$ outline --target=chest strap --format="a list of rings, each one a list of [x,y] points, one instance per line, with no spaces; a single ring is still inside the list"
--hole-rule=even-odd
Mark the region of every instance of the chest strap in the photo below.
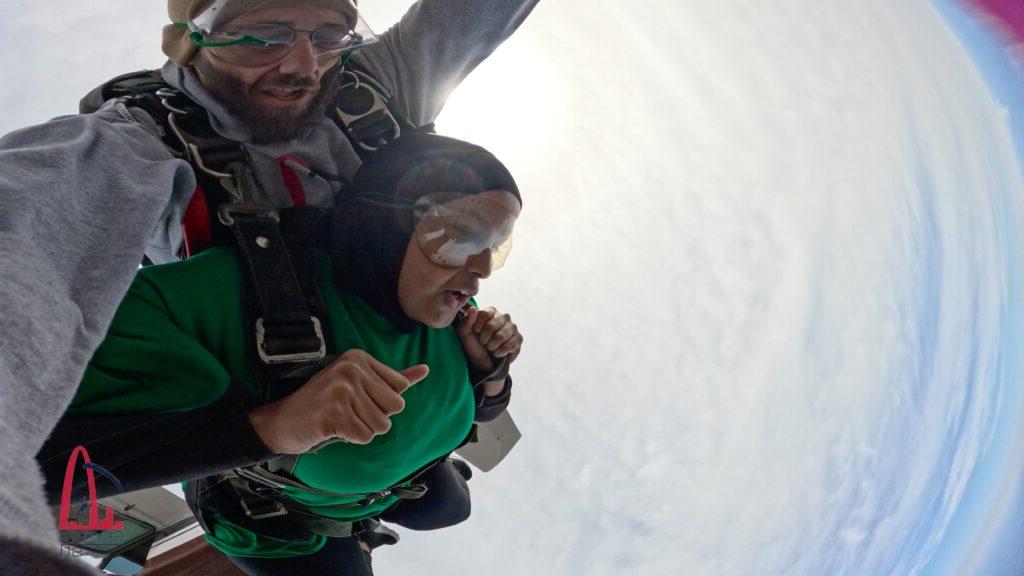
[[[260,362],[267,365],[300,362],[318,361],[326,357],[326,343],[320,318],[310,312],[305,293],[292,265],[291,258],[278,226],[280,221],[277,211],[265,206],[232,203],[221,205],[218,211],[220,221],[236,235],[245,269],[252,280],[253,306],[256,312],[254,323],[254,343]]]
[[[373,532],[382,532],[381,536],[388,537],[397,543],[398,535],[384,527],[374,517],[352,522],[316,515],[296,506],[287,507],[277,500],[264,497],[259,489],[254,490],[242,476],[222,475],[200,481],[194,481],[186,488],[186,498],[204,529],[210,533],[211,513],[220,514],[228,520],[265,537],[286,541],[291,541],[311,532],[329,537],[346,537]],[[199,482],[202,486],[192,487],[194,482]],[[274,522],[268,523],[263,521],[272,518]]]

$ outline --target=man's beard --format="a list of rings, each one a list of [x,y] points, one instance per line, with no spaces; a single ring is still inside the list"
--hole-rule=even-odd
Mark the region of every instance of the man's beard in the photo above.
[[[333,67],[321,78],[317,92],[307,106],[301,109],[282,107],[259,106],[251,101],[249,95],[261,89],[272,88],[317,89],[317,80],[311,76],[283,75],[264,76],[250,87],[237,78],[213,67],[205,57],[201,56],[195,60],[195,67],[202,85],[237,118],[247,126],[253,144],[264,144],[291,140],[307,133],[319,124],[332,104],[340,78],[339,67]]]

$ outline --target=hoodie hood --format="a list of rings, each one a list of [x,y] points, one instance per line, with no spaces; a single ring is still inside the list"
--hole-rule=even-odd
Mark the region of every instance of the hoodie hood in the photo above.
[[[518,187],[505,166],[492,154],[481,147],[451,138],[425,133],[407,133],[367,159],[354,177],[351,191],[343,196],[332,214],[329,240],[335,283],[339,290],[356,294],[400,330],[409,331],[419,323],[405,315],[398,298],[398,281],[407,248],[415,228],[411,206],[423,195],[436,192],[470,195],[497,189],[510,191],[521,202]],[[374,203],[361,201],[372,195]]]

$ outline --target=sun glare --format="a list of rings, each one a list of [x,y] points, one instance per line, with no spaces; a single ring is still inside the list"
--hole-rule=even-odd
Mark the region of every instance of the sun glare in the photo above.
[[[562,96],[549,77],[550,71],[534,53],[528,43],[520,42],[502,48],[469,76],[450,96],[437,120],[437,132],[489,147],[521,149],[530,140],[545,132],[545,126],[550,126],[557,104],[554,100]]]

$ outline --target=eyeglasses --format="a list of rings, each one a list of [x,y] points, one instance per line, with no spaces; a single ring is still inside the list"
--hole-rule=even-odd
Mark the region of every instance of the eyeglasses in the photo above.
[[[256,67],[268,65],[284,60],[301,37],[308,38],[318,59],[331,58],[377,42],[376,36],[364,24],[364,34],[345,26],[329,25],[312,30],[298,30],[284,24],[262,23],[242,27],[232,31],[198,32],[185,23],[178,25],[192,30],[190,36],[196,45],[209,49],[219,58],[233,65]]]

